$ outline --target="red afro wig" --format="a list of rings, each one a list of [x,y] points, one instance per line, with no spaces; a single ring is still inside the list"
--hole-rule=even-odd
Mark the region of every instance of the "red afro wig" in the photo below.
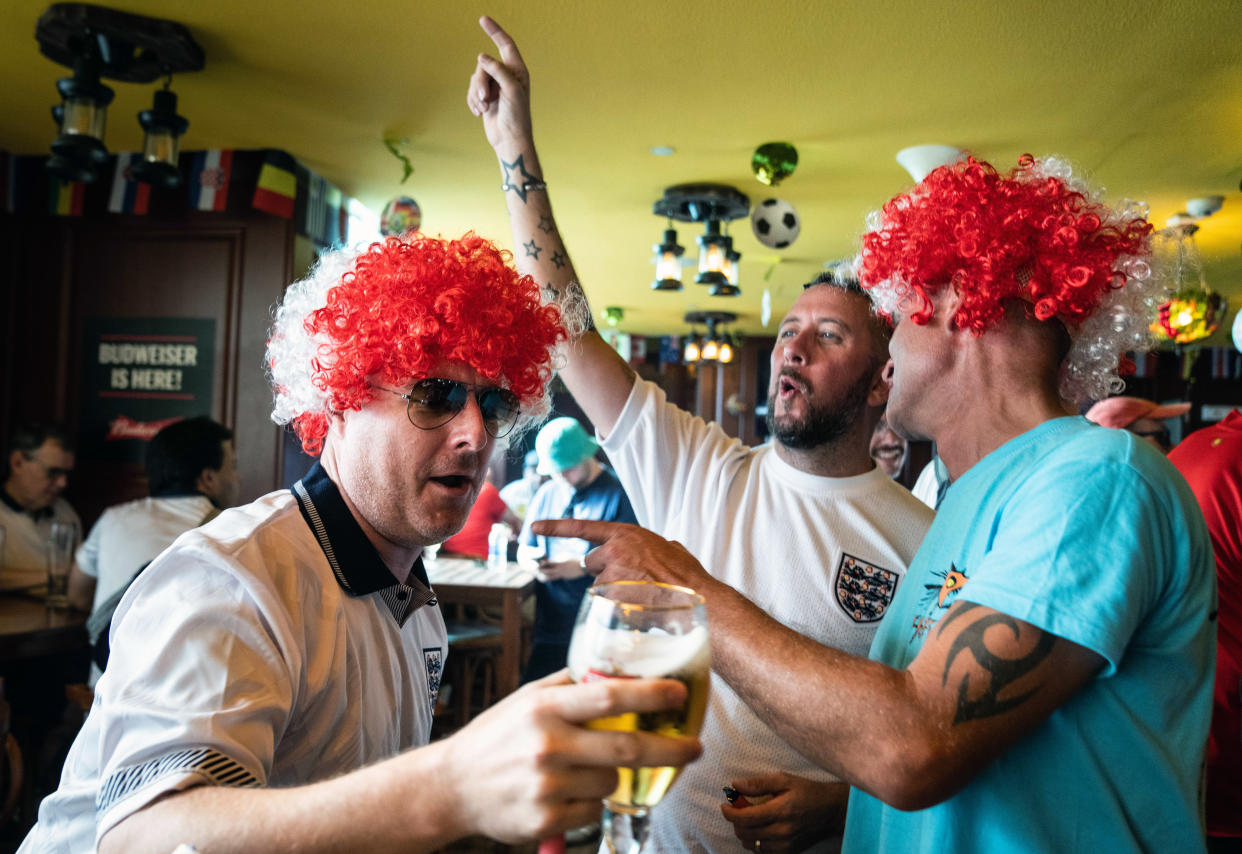
[[[505,385],[517,395],[527,416],[544,413],[555,345],[567,337],[558,307],[543,301],[539,286],[529,276],[519,276],[510,264],[511,255],[471,232],[456,241],[417,235],[375,243],[359,255],[344,249],[325,255],[308,278],[291,286],[278,309],[268,349],[268,365],[276,395],[273,421],[292,424],[308,454],[319,454],[332,412],[361,408],[374,397],[372,377],[391,385],[429,376],[442,360],[468,365],[487,379]]]
[[[922,325],[931,319],[931,296],[951,282],[959,287],[963,302],[954,319],[958,326],[980,335],[1003,319],[1003,301],[1015,297],[1032,304],[1038,320],[1060,319],[1071,332],[1098,308],[1109,292],[1126,285],[1128,275],[1117,267],[1120,257],[1143,255],[1151,226],[1141,214],[1120,215],[1092,200],[1060,161],[1037,161],[1025,154],[1011,173],[1002,176],[990,164],[972,158],[936,169],[912,190],[887,202],[864,238],[857,273],[863,286],[890,293],[875,295],[882,310],[890,313],[900,304],[902,316]]]

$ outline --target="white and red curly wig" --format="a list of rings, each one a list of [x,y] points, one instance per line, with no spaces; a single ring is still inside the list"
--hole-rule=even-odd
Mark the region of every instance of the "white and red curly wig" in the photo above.
[[[1072,341],[1061,370],[1061,395],[1071,401],[1102,399],[1125,387],[1117,374],[1124,352],[1147,347],[1149,322],[1166,293],[1167,276],[1153,268],[1151,240],[1152,229],[1143,206],[1131,203],[1115,210],[1104,205],[1064,161],[1021,156],[1017,168],[1003,175],[988,163],[972,158],[936,169],[911,190],[892,199],[869,217],[854,271],[881,311],[890,315],[900,308],[901,320],[924,324],[932,317],[932,296],[950,284],[957,286],[963,302],[954,319],[957,326],[980,336],[1001,322],[1006,300],[1024,300],[1039,321],[1060,321]]]
[[[320,453],[332,413],[360,409],[375,396],[372,380],[393,384],[429,377],[441,360],[464,364],[517,394],[523,410],[515,435],[547,413],[556,345],[567,337],[558,307],[545,300],[536,281],[513,270],[510,254],[471,232],[454,241],[417,234],[383,240],[361,249],[340,249],[324,254],[308,277],[291,285],[276,308],[265,359],[275,396],[272,420],[281,425],[291,424],[308,454]]]

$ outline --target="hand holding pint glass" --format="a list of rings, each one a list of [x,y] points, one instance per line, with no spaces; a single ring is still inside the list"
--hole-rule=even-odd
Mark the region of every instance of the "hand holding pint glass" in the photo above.
[[[647,731],[663,735],[697,735],[705,714],[709,686],[710,652],[703,598],[687,588],[644,581],[624,581],[592,586],[580,607],[567,658],[572,678],[578,683],[611,678],[673,678],[687,686],[688,698],[683,708],[666,711],[628,714],[594,720],[588,726],[595,729]],[[679,767],[619,768],[618,788],[604,801],[603,831],[608,850],[614,854],[637,854],[645,839],[649,812],[660,800],[678,776]]]
[[[78,530],[76,522],[65,520],[52,521],[47,550],[47,567],[48,583],[46,603],[51,608],[68,608],[68,581],[78,539]]]

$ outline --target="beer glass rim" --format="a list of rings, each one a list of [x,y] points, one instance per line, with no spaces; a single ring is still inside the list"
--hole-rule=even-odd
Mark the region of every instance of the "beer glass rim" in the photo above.
[[[624,605],[631,609],[639,611],[665,611],[690,610],[705,605],[704,597],[692,589],[683,586],[647,580],[620,580],[595,584],[586,591],[590,596]],[[604,591],[609,588],[625,588],[656,587],[680,593],[689,597],[689,601],[681,604],[659,605],[659,606],[630,602],[623,599],[613,599],[605,595]]]

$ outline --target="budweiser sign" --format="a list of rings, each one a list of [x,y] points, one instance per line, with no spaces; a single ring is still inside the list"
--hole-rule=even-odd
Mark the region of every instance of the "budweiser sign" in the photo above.
[[[109,441],[128,439],[137,439],[149,441],[163,428],[178,421],[183,420],[182,416],[178,416],[155,421],[143,422],[134,420],[125,415],[121,415],[109,422],[109,428],[104,440]]]

